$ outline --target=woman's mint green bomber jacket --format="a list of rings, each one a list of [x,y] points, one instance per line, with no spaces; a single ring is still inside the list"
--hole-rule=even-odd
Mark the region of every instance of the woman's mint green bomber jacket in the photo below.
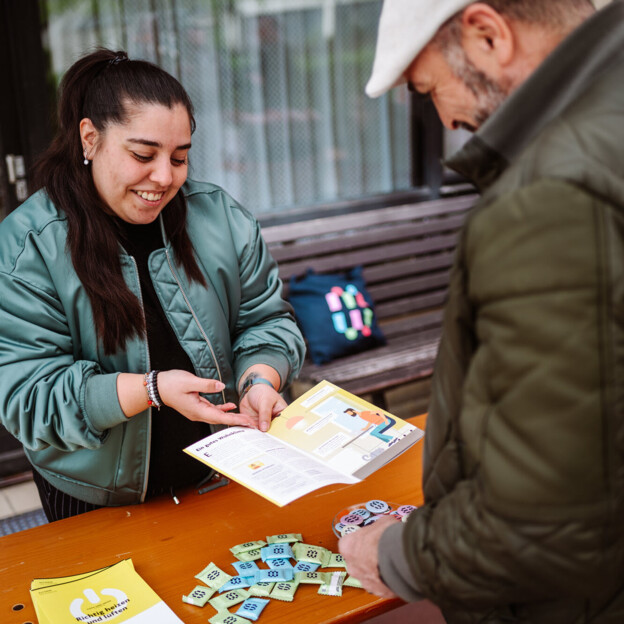
[[[90,301],[75,272],[66,246],[67,218],[40,190],[0,223],[0,417],[5,427],[23,443],[28,457],[37,470],[56,487],[76,497],[98,505],[119,505],[143,502],[146,492],[150,451],[151,409],[127,419],[121,410],[116,391],[116,377],[121,372],[141,373],[150,370],[150,356],[145,338],[134,337],[123,351],[106,356],[96,337]],[[196,282],[190,282],[176,260],[169,244],[151,254],[148,266],[162,307],[199,376],[221,380],[227,387],[222,393],[206,397],[213,402],[237,401],[236,386],[241,375],[251,364],[264,363],[276,368],[285,387],[299,371],[306,348],[289,304],[282,299],[276,264],[268,252],[255,219],[216,185],[188,181],[183,188],[188,206],[187,225],[199,266],[207,280],[207,288]],[[130,289],[140,298],[138,271],[134,259],[121,250],[120,257],[124,278]]]

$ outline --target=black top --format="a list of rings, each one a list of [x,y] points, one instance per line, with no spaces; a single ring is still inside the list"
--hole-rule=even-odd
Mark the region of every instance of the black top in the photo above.
[[[181,486],[197,484],[211,472],[209,468],[183,452],[183,448],[210,434],[209,425],[188,420],[170,407],[163,405],[160,410],[152,407],[152,425],[151,448],[147,496],[151,497]],[[148,272],[148,258],[151,252],[164,247],[159,221],[146,225],[135,225],[119,220],[121,236],[120,241],[126,251],[135,258],[138,268],[146,321],[147,336],[151,368],[158,370],[180,369],[195,373],[191,360],[180,344],[163,310]]]

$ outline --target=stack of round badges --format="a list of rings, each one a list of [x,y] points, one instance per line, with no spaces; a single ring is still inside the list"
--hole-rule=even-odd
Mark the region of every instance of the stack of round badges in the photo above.
[[[340,511],[334,518],[332,525],[333,530],[337,537],[341,537],[373,523],[383,516],[394,516],[397,520],[405,522],[412,511],[417,507],[413,505],[402,505],[375,499],[367,502],[351,506]]]

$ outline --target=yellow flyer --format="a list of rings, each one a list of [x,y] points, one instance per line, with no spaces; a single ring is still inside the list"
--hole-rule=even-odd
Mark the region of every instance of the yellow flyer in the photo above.
[[[108,567],[82,574],[60,578],[34,579],[31,584],[30,593],[40,624],[84,624],[132,622],[134,624],[173,624],[182,622],[149,586],[135,570],[131,560],[127,559]]]

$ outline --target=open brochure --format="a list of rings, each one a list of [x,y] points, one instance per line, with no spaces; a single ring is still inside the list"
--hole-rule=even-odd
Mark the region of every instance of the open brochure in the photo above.
[[[182,622],[135,570],[131,559],[126,559],[108,567],[73,576],[54,578],[34,579],[31,583],[30,593],[37,616],[39,624],[95,624],[101,622],[130,622],[134,624],[182,624]]]
[[[399,455],[422,437],[424,431],[326,381],[322,381],[293,402],[274,419],[267,433],[244,427],[231,427],[213,434],[184,449],[187,453],[279,506],[283,506],[304,495],[330,484],[359,482]]]

